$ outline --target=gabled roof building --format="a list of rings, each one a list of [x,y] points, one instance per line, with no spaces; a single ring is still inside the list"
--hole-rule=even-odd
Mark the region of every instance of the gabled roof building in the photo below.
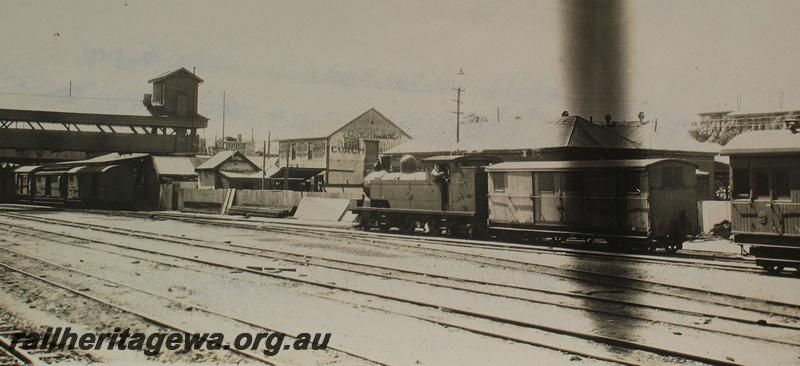
[[[360,189],[364,176],[373,170],[373,167],[378,160],[378,156],[399,144],[411,140],[411,136],[375,108],[371,108],[349,121],[320,121],[319,126],[305,136],[279,140],[279,165],[284,168],[288,165],[291,176],[293,168],[304,168],[303,173],[307,175],[315,168],[319,180],[326,189]]]

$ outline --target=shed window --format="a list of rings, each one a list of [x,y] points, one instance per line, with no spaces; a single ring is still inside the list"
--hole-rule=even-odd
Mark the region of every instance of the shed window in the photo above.
[[[666,188],[676,188],[683,187],[684,184],[683,179],[683,169],[680,167],[663,167],[662,170],[662,186]]]
[[[790,175],[788,170],[776,170],[775,173],[774,187],[776,199],[791,199]]]
[[[584,174],[581,172],[569,172],[564,175],[565,180],[564,185],[565,191],[575,193],[582,193],[584,190]]]
[[[296,158],[296,146],[295,144],[291,144],[291,160],[295,160]]]
[[[164,103],[164,86],[163,82],[156,82],[153,89],[154,93],[151,100],[154,104],[159,105],[163,105]]]
[[[539,191],[542,192],[553,192],[555,186],[554,177],[554,173],[548,172],[544,172],[542,173],[538,173],[538,177]]]
[[[768,171],[764,170],[756,170],[754,174],[754,185],[753,190],[756,198],[762,198],[769,199],[770,195],[769,178]]]
[[[507,174],[505,173],[494,173],[490,176],[492,177],[493,189],[496,192],[503,192],[506,190],[507,186]]]
[[[313,158],[313,151],[311,143],[307,144],[307,158],[308,160],[312,160]]]
[[[733,198],[750,198],[750,184],[749,173],[748,169],[733,169],[733,175],[732,180],[733,188]]]

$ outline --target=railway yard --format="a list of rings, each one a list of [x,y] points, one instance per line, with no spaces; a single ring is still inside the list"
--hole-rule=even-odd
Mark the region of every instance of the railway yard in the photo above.
[[[50,350],[6,352],[0,359],[1,364],[82,364],[95,361],[124,364],[153,362],[227,364],[321,365],[558,364],[749,364],[791,365],[800,363],[800,282],[795,271],[769,275],[734,250],[708,251],[711,246],[739,248],[732,244],[689,243],[676,254],[600,251],[585,243],[513,243],[360,231],[343,226],[320,226],[291,221],[194,214],[66,210],[24,205],[0,206],[0,292],[0,339],[5,350],[14,332],[43,332],[46,327],[70,327],[76,331],[110,332],[115,326],[139,332],[222,332],[227,342],[240,333],[280,332],[286,335],[286,344],[305,333],[331,333],[327,349],[287,350],[268,356],[262,349],[175,351],[164,350],[155,355],[109,350]]]

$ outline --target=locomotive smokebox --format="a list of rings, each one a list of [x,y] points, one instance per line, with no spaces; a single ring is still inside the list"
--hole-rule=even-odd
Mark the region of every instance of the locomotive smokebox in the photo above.
[[[590,116],[603,116],[609,114],[613,116],[628,116],[625,101],[627,96],[629,67],[626,27],[627,21],[625,11],[628,0],[568,0],[563,3],[562,16],[562,52],[561,61],[565,79],[567,83],[566,94],[567,109],[577,115]]]

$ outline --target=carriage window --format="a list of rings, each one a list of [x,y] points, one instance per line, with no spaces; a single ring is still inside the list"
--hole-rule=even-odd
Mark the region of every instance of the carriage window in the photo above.
[[[774,187],[776,199],[791,199],[790,176],[788,170],[776,170],[775,173]]]
[[[584,191],[584,176],[582,172],[569,172],[564,175],[565,179],[564,187],[565,191],[579,193]]]
[[[662,186],[666,188],[674,188],[683,187],[684,183],[683,180],[683,169],[680,167],[663,167],[661,173],[662,171]]]
[[[554,179],[554,173],[548,172],[543,173],[537,173],[538,177],[539,191],[552,192],[554,191],[555,184]]]
[[[754,194],[756,198],[765,198],[769,199],[770,195],[769,178],[768,171],[764,170],[756,170],[754,176]]]
[[[506,183],[506,173],[492,173],[493,190],[496,192],[503,192],[505,191],[507,186]]]
[[[733,175],[732,179],[733,187],[733,198],[749,198],[750,194],[750,186],[749,173],[748,169],[733,169]]]
[[[640,173],[636,172],[623,172],[618,175],[618,194],[636,194],[641,193],[641,184]]]

